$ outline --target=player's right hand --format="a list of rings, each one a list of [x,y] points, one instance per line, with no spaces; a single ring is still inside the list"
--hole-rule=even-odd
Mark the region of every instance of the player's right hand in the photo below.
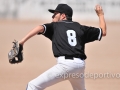
[[[95,8],[95,10],[98,16],[104,15],[104,13],[102,7],[100,5],[96,5]]]

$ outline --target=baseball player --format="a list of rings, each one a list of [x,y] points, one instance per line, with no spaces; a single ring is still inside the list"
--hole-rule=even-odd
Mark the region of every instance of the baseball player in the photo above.
[[[29,39],[37,34],[41,34],[48,38],[52,41],[52,45],[53,53],[55,57],[57,60],[57,64],[53,66],[53,67],[43,73],[36,78],[30,81],[27,86],[26,90],[44,90],[45,88],[57,83],[65,80],[69,80],[73,88],[73,90],[85,90],[84,73],[85,66],[85,62],[86,56],[84,50],[85,52],[85,44],[93,41],[98,40],[100,41],[102,36],[106,36],[106,25],[102,8],[100,5],[96,5],[95,10],[99,18],[99,28],[82,25],[77,22],[72,21],[72,19],[73,11],[71,7],[66,4],[59,4],[56,8],[55,10],[49,9],[49,12],[53,13],[52,20],[52,22],[37,26],[31,31],[21,40],[19,42],[20,45],[24,45],[25,42]]]

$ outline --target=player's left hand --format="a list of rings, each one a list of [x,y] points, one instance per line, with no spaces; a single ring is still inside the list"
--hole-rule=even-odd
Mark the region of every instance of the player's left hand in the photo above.
[[[100,5],[96,5],[95,8],[95,10],[98,16],[104,15],[104,13],[102,7]]]
[[[23,55],[22,50],[23,52],[23,46],[22,45],[18,43],[19,42],[15,40],[13,43],[13,47],[12,48],[8,54],[8,58],[10,63],[12,64],[19,63],[23,61]]]

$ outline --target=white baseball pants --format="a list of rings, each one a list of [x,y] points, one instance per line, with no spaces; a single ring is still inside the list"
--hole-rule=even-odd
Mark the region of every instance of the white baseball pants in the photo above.
[[[63,56],[59,57],[57,59],[57,64],[48,70],[46,71],[42,74],[36,78],[29,82],[26,90],[44,90],[45,88],[57,83],[65,80],[69,80],[73,88],[73,90],[85,90],[84,75],[85,64],[84,60],[82,60],[78,58],[74,58],[74,60],[69,59],[65,59],[65,57]]]

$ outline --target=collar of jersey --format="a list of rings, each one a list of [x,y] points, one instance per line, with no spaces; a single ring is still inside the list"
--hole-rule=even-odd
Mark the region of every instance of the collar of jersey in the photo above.
[[[63,21],[58,21],[61,22],[72,23],[74,22],[71,20],[61,20]]]

